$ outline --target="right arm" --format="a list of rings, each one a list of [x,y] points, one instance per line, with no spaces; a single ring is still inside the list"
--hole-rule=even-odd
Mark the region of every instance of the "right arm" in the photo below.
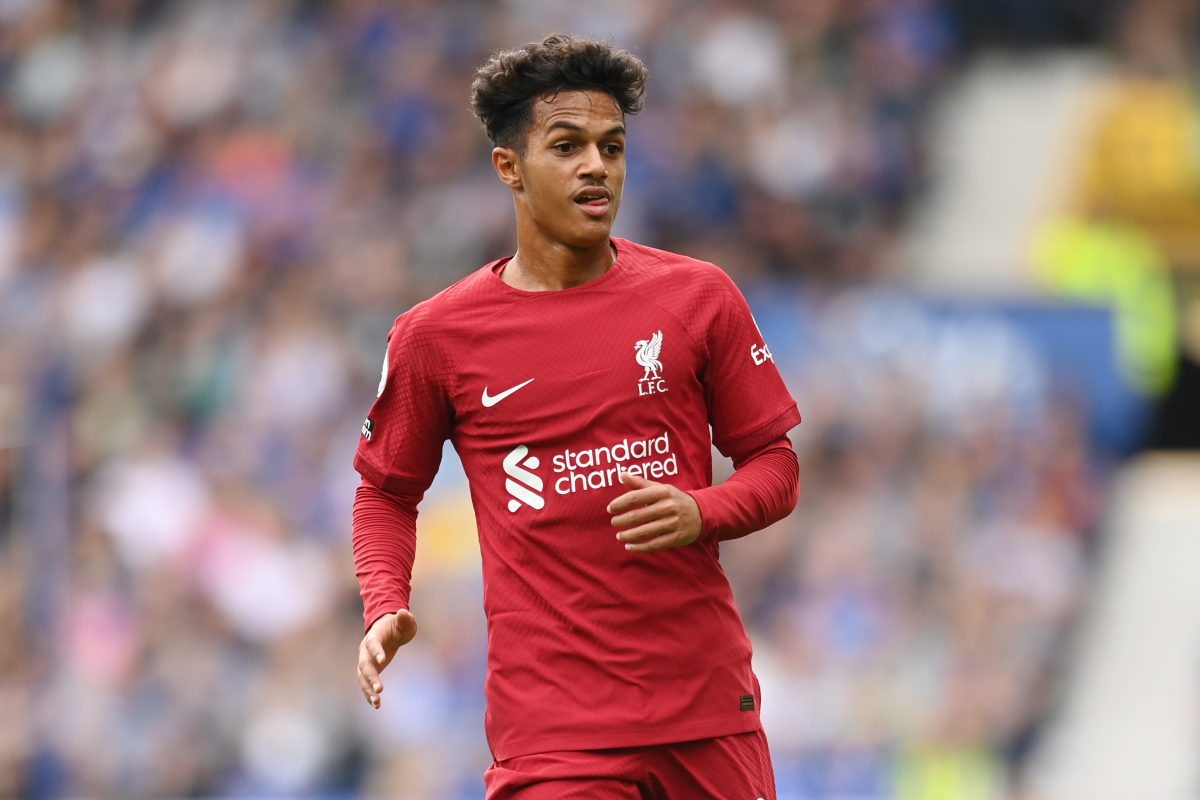
[[[409,610],[410,582],[415,553],[417,506],[438,470],[444,441],[449,437],[452,413],[446,381],[453,373],[448,361],[438,352],[428,331],[419,330],[421,313],[413,311],[399,317],[391,333],[378,392],[359,441],[354,464],[363,479],[354,497],[352,526],[354,563],[364,605],[365,634],[358,649],[358,680],[366,700],[378,709],[383,685],[379,674],[391,661],[399,647],[411,640],[416,632],[416,622]]]
[[[359,646],[358,661],[358,680],[364,696],[373,707],[379,708],[383,683],[379,673],[390,663],[398,649],[416,636],[416,620],[409,610],[410,580],[415,556],[417,505],[421,497],[392,495],[363,480],[357,490],[353,506],[353,549],[355,568],[363,599],[366,633]]]
[[[415,557],[416,539],[417,497],[390,494],[363,480],[357,488],[353,505],[352,532],[354,563],[364,607],[364,627],[368,630],[382,615],[409,608],[411,573]]]

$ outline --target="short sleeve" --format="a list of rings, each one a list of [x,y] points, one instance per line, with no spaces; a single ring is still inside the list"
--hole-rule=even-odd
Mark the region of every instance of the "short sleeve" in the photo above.
[[[725,273],[716,270],[721,286],[714,296],[720,305],[706,336],[708,360],[703,379],[709,407],[709,421],[713,431],[713,441],[723,455],[732,458],[747,454],[784,434],[801,421],[796,404],[785,385],[768,345],[764,340],[742,294]]]
[[[389,336],[377,397],[363,425],[354,462],[355,468],[366,481],[389,493],[420,498],[432,481],[439,467],[444,443],[450,435],[452,412],[448,382],[453,373],[452,366],[440,355],[436,337],[414,310],[398,318]]]

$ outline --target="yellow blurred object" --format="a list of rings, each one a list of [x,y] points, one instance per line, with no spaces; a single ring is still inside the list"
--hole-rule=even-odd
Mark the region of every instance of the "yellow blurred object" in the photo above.
[[[1035,237],[1033,259],[1040,279],[1052,293],[1109,307],[1115,312],[1118,359],[1123,378],[1137,391],[1152,396],[1164,393],[1174,383],[1177,367],[1177,331],[1175,297],[1170,271],[1156,243],[1141,229],[1119,221],[1097,217],[1063,216],[1049,220]]]
[[[995,754],[984,748],[964,747],[923,747],[911,750],[901,756],[897,779],[896,800],[996,800],[1003,795],[1002,767]]]
[[[419,543],[413,576],[414,582],[438,582],[450,576],[474,576],[480,568],[480,556],[474,516],[469,494],[465,489],[457,488],[434,493],[427,497],[418,518]]]
[[[1095,120],[1085,141],[1078,204],[1085,213],[1115,216],[1145,227],[1172,265],[1200,270],[1200,112],[1196,90],[1185,82],[1155,76],[1135,75],[1118,79],[1105,91]]]

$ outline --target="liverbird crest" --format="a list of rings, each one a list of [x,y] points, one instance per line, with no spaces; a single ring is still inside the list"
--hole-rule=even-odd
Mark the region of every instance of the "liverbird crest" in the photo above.
[[[662,367],[659,357],[662,348],[663,334],[660,329],[647,340],[638,340],[635,344],[636,353],[635,358],[638,364],[645,368],[643,380],[657,379]]]

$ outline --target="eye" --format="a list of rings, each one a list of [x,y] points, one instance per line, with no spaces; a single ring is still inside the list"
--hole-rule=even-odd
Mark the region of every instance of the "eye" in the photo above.
[[[561,153],[569,153],[573,148],[573,143],[566,141],[561,141],[553,145],[553,149]]]
[[[604,150],[607,155],[615,156],[622,152],[623,148],[623,145],[618,143],[611,143],[604,146]]]

